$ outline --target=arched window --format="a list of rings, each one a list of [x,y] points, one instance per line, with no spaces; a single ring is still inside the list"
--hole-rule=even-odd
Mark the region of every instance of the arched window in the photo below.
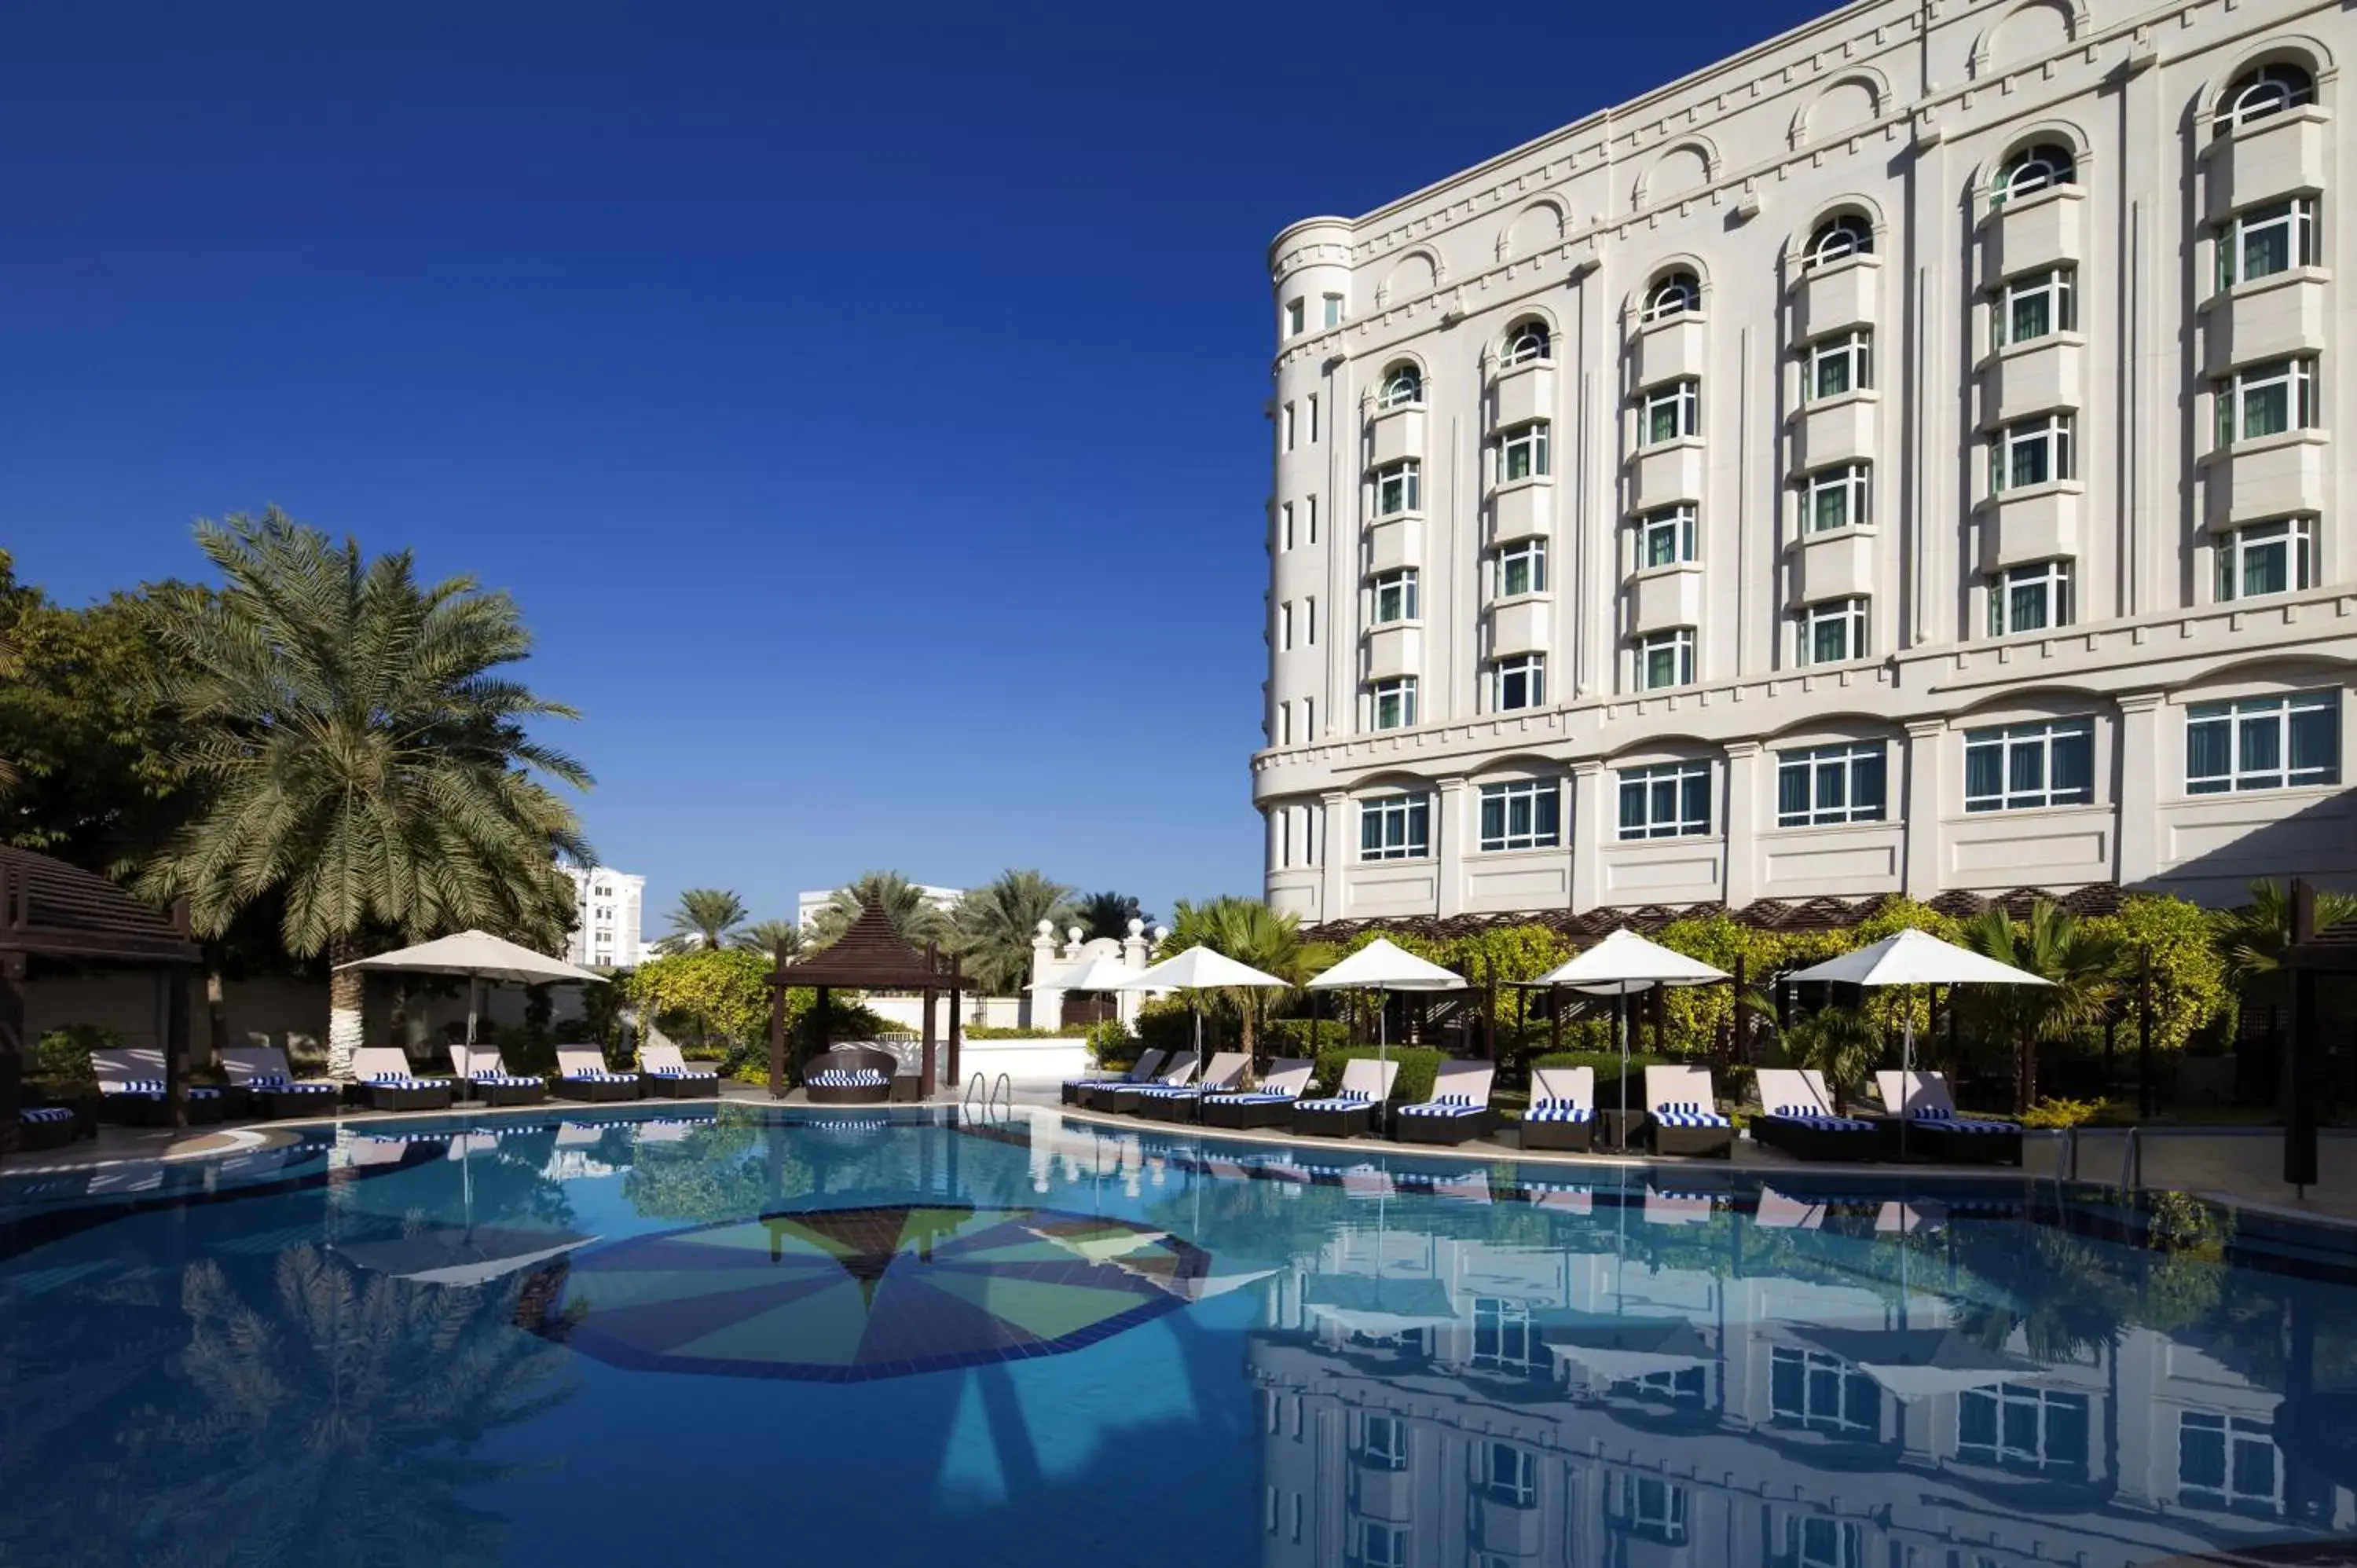
[[[1701,305],[1701,285],[1695,273],[1682,269],[1667,273],[1656,280],[1646,295],[1641,312],[1641,321],[1649,324],[1699,309]]]
[[[1992,192],[1992,204],[2001,206],[2007,199],[2019,199],[2050,188],[2075,183],[2075,160],[2070,149],[2060,144],[2041,142],[2018,151],[2002,164]]]
[[[1853,256],[1871,253],[1873,250],[1873,230],[1867,218],[1856,213],[1842,213],[1827,220],[1811,236],[1804,257],[1804,269],[1813,269],[1839,262]]]
[[[2251,122],[2282,111],[2307,105],[2314,101],[2314,81],[2308,71],[2296,64],[2280,62],[2259,67],[2236,79],[2228,88],[2217,122],[2220,132],[2229,132]]]
[[[1403,362],[1393,367],[1387,371],[1382,383],[1377,401],[1378,408],[1387,410],[1422,404],[1424,392],[1421,372],[1413,363]]]
[[[1501,367],[1511,367],[1551,359],[1552,344],[1549,328],[1542,320],[1531,319],[1517,324],[1507,332],[1501,358]]]

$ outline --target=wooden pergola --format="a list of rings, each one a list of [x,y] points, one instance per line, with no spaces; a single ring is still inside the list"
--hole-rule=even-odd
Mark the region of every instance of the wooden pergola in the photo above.
[[[0,1154],[17,1148],[27,1047],[24,984],[31,958],[152,969],[163,992],[167,1097],[171,1126],[187,1126],[187,1074],[190,1031],[188,979],[200,961],[200,950],[190,935],[185,901],[167,914],[137,901],[107,879],[34,852],[0,846]]]
[[[913,991],[923,996],[922,1056],[920,1093],[929,1100],[934,1091],[935,1003],[944,992],[951,997],[947,1039],[947,1074],[953,1084],[959,1073],[962,1026],[957,1002],[960,992],[979,989],[979,982],[963,973],[958,957],[942,953],[933,943],[920,950],[901,937],[880,908],[866,908],[834,943],[799,961],[791,961],[780,948],[768,983],[771,988],[770,1090],[774,1100],[786,1092],[786,991],[803,986],[817,992],[805,1035],[823,1050],[830,992],[834,989]]]

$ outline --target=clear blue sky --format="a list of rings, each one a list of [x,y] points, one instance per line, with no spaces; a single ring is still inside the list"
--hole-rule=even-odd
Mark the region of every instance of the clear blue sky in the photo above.
[[[1796,23],[1820,6],[1704,0],[1676,13],[1563,3],[1473,22],[1426,4],[1303,9],[1200,0],[1183,5],[644,3],[23,0],[0,14],[0,187],[11,236],[0,257],[0,536],[26,577],[70,602],[196,566],[189,520],[277,502],[301,519],[515,592],[540,639],[529,679],[587,714],[562,736],[601,779],[581,810],[605,860],[650,875],[650,929],[681,886],[734,886],[762,916],[870,865],[966,885],[1015,864],[1148,902],[1257,890],[1260,837],[1244,765],[1258,738],[1270,311],[1264,247],[1297,217],[1358,212]]]

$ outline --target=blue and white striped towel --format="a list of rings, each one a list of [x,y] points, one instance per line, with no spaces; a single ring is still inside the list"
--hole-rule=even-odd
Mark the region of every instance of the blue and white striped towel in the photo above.
[[[1534,1104],[1524,1116],[1525,1121],[1534,1122],[1578,1123],[1591,1121],[1593,1112],[1589,1107],[1568,1101],[1544,1101]]]
[[[872,1069],[838,1069],[823,1070],[809,1079],[810,1085],[819,1087],[877,1087],[886,1085],[888,1080],[883,1070]]]
[[[1487,1110],[1486,1105],[1475,1105],[1469,1095],[1458,1093],[1437,1096],[1429,1101],[1401,1108],[1401,1113],[1408,1115],[1461,1117],[1480,1114]]]
[[[1914,1121],[1932,1124],[1942,1130],[1951,1130],[1966,1133],[2019,1133],[2018,1124],[2000,1121],[1959,1117],[1945,1107],[1917,1107],[1910,1113]]]
[[[1663,1125],[1680,1127],[1725,1127],[1732,1125],[1727,1118],[1714,1112],[1706,1111],[1699,1102],[1687,1101],[1668,1103],[1654,1109],[1652,1115],[1655,1122]]]
[[[1369,1097],[1365,1091],[1345,1089],[1333,1097],[1322,1100],[1297,1102],[1297,1108],[1303,1111],[1329,1112],[1346,1112],[1369,1106]]]

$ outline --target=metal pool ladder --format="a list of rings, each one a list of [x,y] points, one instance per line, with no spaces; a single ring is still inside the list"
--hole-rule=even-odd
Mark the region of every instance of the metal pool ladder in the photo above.
[[[1011,1117],[1013,1107],[1011,1075],[1003,1070],[995,1080],[986,1082],[985,1074],[977,1069],[968,1081],[961,1109],[979,1103],[985,1117],[996,1115],[1002,1089],[1005,1095],[1005,1114]]]

